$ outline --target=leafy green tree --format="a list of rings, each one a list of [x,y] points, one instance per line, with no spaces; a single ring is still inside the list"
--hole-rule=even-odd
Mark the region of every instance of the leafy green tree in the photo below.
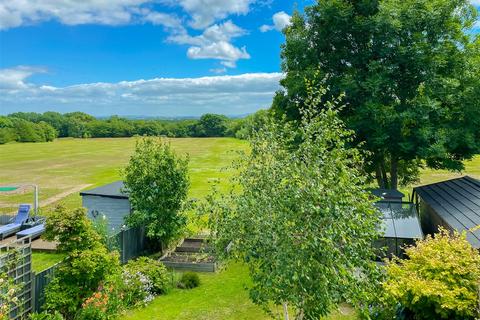
[[[14,124],[13,123],[9,117],[1,116],[0,117],[0,144],[4,144],[16,140],[16,132],[14,128],[13,129]]]
[[[469,320],[477,319],[480,315],[480,253],[470,245],[466,238],[466,234],[450,233],[444,229],[433,237],[428,236],[425,240],[418,242],[416,246],[410,247],[405,250],[408,259],[395,259],[387,264],[387,280],[384,284],[385,292],[401,304],[407,314],[415,319],[422,320],[432,319]]]
[[[233,126],[229,128],[231,132],[230,135],[240,139],[247,139],[255,132],[259,131],[268,120],[270,116],[270,112],[267,110],[260,110],[246,117],[233,122]]]
[[[148,237],[157,240],[162,244],[166,244],[180,236],[186,223],[186,219],[182,212],[187,197],[189,185],[188,170],[188,158],[183,158],[176,155],[169,144],[158,138],[143,138],[138,141],[134,152],[124,170],[124,183],[134,212],[127,217],[128,224],[132,226],[145,226]]]
[[[225,115],[211,114],[203,114],[196,125],[196,135],[198,136],[215,137],[219,137],[224,136],[227,129],[227,123],[228,119]]]
[[[322,89],[315,89],[309,84],[310,92],[298,131],[290,124],[268,121],[264,128],[253,134],[251,142],[251,151],[243,155],[235,168],[236,173],[231,184],[235,186],[229,194],[212,195],[206,211],[210,213],[213,239],[220,254],[227,248],[231,248],[230,252],[248,265],[253,284],[250,289],[250,298],[267,310],[272,306],[284,306],[285,319],[288,319],[288,310],[295,310],[297,319],[317,319],[328,314],[342,301],[359,299],[368,285],[369,274],[374,271],[372,242],[378,235],[379,214],[373,207],[365,187],[362,153],[356,149],[347,147],[347,143],[353,139],[353,131],[347,130],[338,116],[340,99],[331,100],[319,108],[326,91]]]
[[[417,179],[419,166],[425,164],[431,168],[457,170],[463,169],[462,161],[480,152],[480,36],[471,33],[471,28],[476,21],[477,11],[468,0],[383,0],[361,1],[339,0],[320,0],[305,9],[305,14],[295,13],[292,18],[292,25],[285,29],[286,41],[282,48],[282,68],[287,76],[280,82],[285,89],[276,93],[272,108],[277,114],[286,115],[289,120],[298,120],[307,94],[303,79],[313,77],[319,67],[330,91],[326,100],[345,92],[346,106],[339,115],[356,134],[356,142],[366,142],[360,146],[370,152],[370,165],[367,169],[374,176],[381,187],[397,188],[399,184],[407,184]]]
[[[14,128],[16,132],[16,141],[21,142],[40,142],[45,141],[43,136],[36,124],[26,120],[19,118],[11,118],[14,124]]]
[[[42,139],[47,142],[52,141],[56,138],[57,138],[58,134],[57,130],[52,126],[46,122],[42,121],[40,121],[37,125],[38,129],[41,131]]]

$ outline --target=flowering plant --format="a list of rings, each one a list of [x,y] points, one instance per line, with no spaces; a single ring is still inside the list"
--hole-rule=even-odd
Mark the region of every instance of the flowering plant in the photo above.
[[[119,290],[110,285],[105,287],[101,285],[96,292],[95,292],[84,301],[79,312],[75,318],[83,320],[102,320],[111,319],[115,318],[122,307],[121,298],[119,294]]]
[[[7,275],[8,274],[4,272],[0,274],[0,320],[5,320],[9,319],[9,314],[12,306],[19,306],[20,302],[16,294],[19,292],[19,286],[15,284],[12,278]]]
[[[154,299],[153,284],[151,280],[141,272],[136,272],[134,273],[127,270],[123,270],[122,277],[124,285],[124,300],[126,305],[129,306],[145,305]]]

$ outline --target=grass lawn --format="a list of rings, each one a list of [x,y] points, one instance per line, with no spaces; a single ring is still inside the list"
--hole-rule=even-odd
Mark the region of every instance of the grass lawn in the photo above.
[[[33,252],[32,255],[32,269],[37,273],[42,271],[63,260],[65,254],[53,253],[37,252]]]
[[[201,285],[195,289],[187,290],[175,289],[167,295],[156,297],[147,307],[130,311],[120,319],[127,320],[141,319],[146,320],[154,319],[177,320],[185,319],[194,320],[266,320],[271,318],[264,313],[262,309],[252,303],[248,297],[248,293],[245,289],[245,285],[248,285],[248,276],[246,267],[239,264],[231,264],[224,270],[215,274],[204,273],[200,274],[201,280]],[[351,310],[346,309],[345,314],[335,313],[326,319],[350,320],[357,319]]]
[[[0,146],[0,184],[17,183],[34,183],[39,185],[40,191],[40,201],[47,199],[78,186],[91,184],[90,188],[120,179],[120,169],[126,165],[135,145],[136,138],[75,139],[67,138],[45,143],[13,143]],[[179,138],[168,139],[179,154],[190,154],[190,165],[191,185],[190,196],[195,198],[204,196],[210,189],[209,181],[216,178],[223,179],[228,174],[220,169],[231,163],[236,154],[230,151],[247,148],[246,142],[230,138]],[[34,200],[31,192],[21,195],[0,195],[0,214],[7,212],[15,211],[19,203],[30,203]],[[81,205],[81,200],[77,191],[61,200],[67,207],[77,207]]]

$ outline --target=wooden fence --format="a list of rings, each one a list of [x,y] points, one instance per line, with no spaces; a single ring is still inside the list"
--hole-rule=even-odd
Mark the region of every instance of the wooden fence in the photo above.
[[[144,253],[146,249],[146,244],[145,227],[136,227],[122,230],[118,233],[112,236],[109,245],[109,250],[118,250],[120,254],[120,260],[122,264],[127,263],[128,261],[137,257]]]
[[[61,262],[59,262],[53,266],[40,272],[36,274],[34,272],[33,291],[34,292],[33,299],[33,312],[40,312],[43,305],[45,301],[45,288],[50,282],[53,278],[54,274]]]

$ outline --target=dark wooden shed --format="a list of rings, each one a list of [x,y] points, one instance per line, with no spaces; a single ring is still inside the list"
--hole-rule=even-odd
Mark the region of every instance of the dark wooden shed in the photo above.
[[[474,248],[480,249],[480,230],[470,231],[475,227],[480,225],[480,180],[467,176],[449,180],[414,188],[413,195],[416,204],[419,211],[422,227],[425,232],[431,234],[438,232],[439,227],[441,226],[451,231],[455,230],[459,232],[467,231],[467,240],[471,243]]]
[[[80,192],[82,199],[82,205],[87,209],[89,218],[93,220],[105,217],[108,221],[109,232],[115,233],[119,231],[125,223],[124,219],[131,211],[131,207],[128,194],[124,193],[124,186],[122,181],[118,181],[95,188]]]

